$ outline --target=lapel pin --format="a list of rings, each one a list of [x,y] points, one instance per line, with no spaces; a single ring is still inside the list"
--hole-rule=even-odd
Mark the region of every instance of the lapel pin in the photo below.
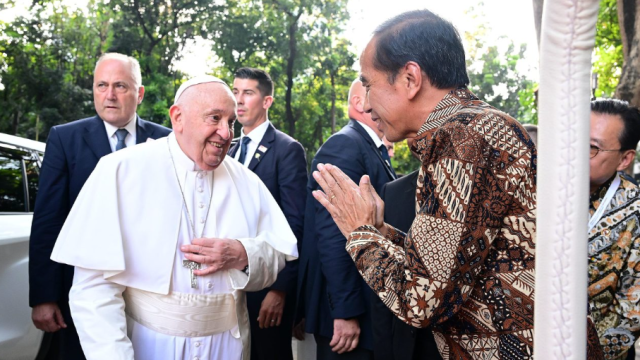
[[[263,145],[260,145],[258,148],[259,151],[263,153],[267,151],[269,149]]]

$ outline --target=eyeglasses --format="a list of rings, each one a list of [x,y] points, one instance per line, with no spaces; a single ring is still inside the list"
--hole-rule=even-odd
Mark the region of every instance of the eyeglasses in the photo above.
[[[618,149],[608,150],[602,149],[594,145],[590,145],[590,158],[594,158],[599,152],[615,152],[620,151],[623,149]]]

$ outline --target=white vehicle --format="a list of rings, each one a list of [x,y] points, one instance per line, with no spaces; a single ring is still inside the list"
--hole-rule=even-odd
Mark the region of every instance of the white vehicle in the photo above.
[[[30,230],[38,187],[39,174],[45,147],[44,143],[0,133],[0,336],[0,360],[23,360],[44,359],[50,343],[51,335],[44,336],[43,332],[35,328],[31,320],[31,311],[28,300],[28,260]]]

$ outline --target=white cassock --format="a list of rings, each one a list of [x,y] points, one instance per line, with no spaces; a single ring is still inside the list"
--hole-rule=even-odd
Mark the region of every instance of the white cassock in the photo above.
[[[71,312],[87,359],[195,359],[249,359],[249,324],[244,291],[258,291],[272,284],[287,261],[297,258],[296,239],[279,207],[259,178],[228,156],[215,171],[199,171],[194,163],[181,150],[173,134],[165,138],[128,148],[102,158],[82,189],[60,233],[51,257],[55,261],[75,266],[74,283],[70,293]],[[203,237],[239,239],[247,251],[249,266],[248,274],[239,270],[220,271],[210,275],[197,277],[197,288],[191,288],[190,271],[183,266],[184,254],[178,249],[204,231]],[[195,235],[189,219],[194,219]]]

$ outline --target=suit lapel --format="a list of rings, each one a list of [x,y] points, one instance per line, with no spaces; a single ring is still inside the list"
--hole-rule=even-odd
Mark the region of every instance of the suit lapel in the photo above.
[[[383,159],[379,149],[376,146],[371,137],[363,127],[364,125],[359,124],[356,120],[349,120],[353,122],[352,126],[365,140],[368,143],[372,150],[376,155],[379,160],[383,165],[387,174],[390,178],[392,180],[396,179],[396,176],[393,171],[390,164],[389,164]]]
[[[254,154],[249,164],[248,168],[253,171],[262,160],[267,151],[271,148],[272,144],[275,140],[275,129],[270,122],[269,125],[265,133]]]
[[[146,142],[148,138],[152,137],[153,133],[153,129],[149,126],[147,121],[143,120],[139,117],[137,117],[136,128],[136,144],[140,144]]]
[[[84,133],[83,138],[86,144],[98,158],[100,158],[110,153],[111,153],[111,146],[110,146],[106,130],[102,120],[96,115],[85,129]]]

